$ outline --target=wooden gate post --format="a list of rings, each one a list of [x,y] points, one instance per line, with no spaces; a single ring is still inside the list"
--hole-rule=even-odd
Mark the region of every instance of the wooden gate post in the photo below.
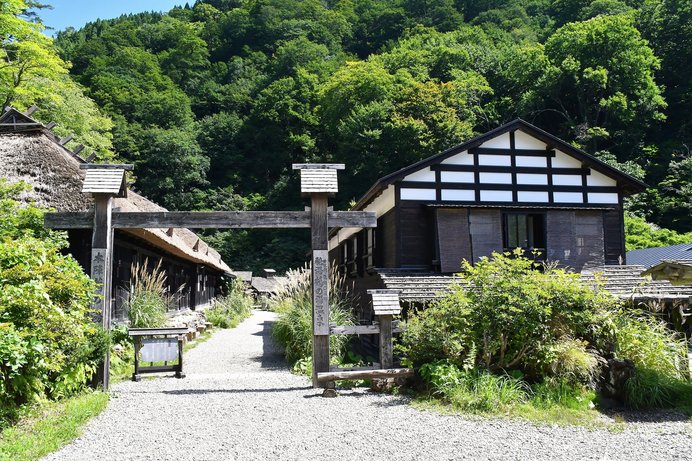
[[[105,331],[110,332],[111,328],[111,299],[113,238],[112,215],[113,198],[126,196],[125,169],[131,165],[100,165],[84,164],[80,167],[87,170],[82,190],[83,193],[92,193],[94,200],[94,208],[91,255],[91,277],[97,284],[97,290],[93,305],[96,315],[96,321],[100,323]],[[108,348],[103,361],[97,368],[94,385],[102,387],[106,391],[109,387],[110,348]]]
[[[329,346],[329,293],[328,220],[328,195],[338,192],[337,171],[345,168],[343,164],[294,164],[293,168],[301,171],[301,194],[311,196],[311,233],[312,255],[312,288],[313,310],[313,371],[312,375],[313,387],[331,387],[334,383],[322,382],[318,381],[317,374],[321,372],[328,372],[330,359]]]
[[[317,381],[317,372],[329,371],[330,354],[329,349],[329,261],[328,257],[327,194],[323,193],[313,193],[311,199],[312,282],[313,318],[313,386],[318,387],[324,384]]]

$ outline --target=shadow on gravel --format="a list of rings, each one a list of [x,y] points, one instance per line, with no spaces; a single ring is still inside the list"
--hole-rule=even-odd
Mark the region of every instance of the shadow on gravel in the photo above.
[[[373,395],[382,397],[382,400],[375,401],[370,403],[371,406],[379,407],[383,408],[407,405],[411,402],[409,398],[398,396],[392,396],[375,392],[348,390],[341,390],[337,389],[338,396],[335,398],[353,398],[358,399],[367,397],[372,398]],[[322,390],[320,389],[315,389],[309,388],[318,394],[305,395],[304,398],[315,398],[317,397],[322,398],[321,394]]]
[[[252,357],[252,360],[259,362],[262,368],[275,369],[286,369],[287,365],[284,359],[281,348],[275,344],[271,335],[272,327],[274,321],[263,321],[261,332],[253,333],[253,335],[262,337],[263,343],[263,352],[261,356]]]
[[[603,414],[614,419],[620,419],[628,423],[650,423],[673,422],[692,422],[692,417],[681,412],[672,410],[633,411],[635,410],[622,409],[621,411],[615,410],[602,411]]]
[[[277,388],[255,389],[193,389],[169,390],[159,391],[163,394],[178,395],[199,395],[220,393],[235,394],[258,393],[271,393],[288,392],[312,389],[312,386],[306,387],[293,387]]]

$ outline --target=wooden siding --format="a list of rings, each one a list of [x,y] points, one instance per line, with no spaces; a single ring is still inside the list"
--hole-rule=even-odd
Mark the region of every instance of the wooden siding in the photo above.
[[[123,321],[127,319],[125,304],[128,294],[132,263],[143,263],[146,258],[151,271],[160,260],[164,260],[161,266],[167,276],[167,286],[170,293],[178,293],[169,312],[179,311],[201,307],[209,303],[219,293],[219,273],[203,266],[195,265],[169,254],[165,253],[142,240],[129,235],[116,232],[114,243],[112,297],[112,320],[117,321]],[[69,230],[68,235],[69,246],[68,252],[72,254],[86,272],[90,273],[90,260],[91,230]]]
[[[615,265],[620,263],[621,257],[626,265],[625,256],[625,249],[624,234],[622,210],[609,210],[603,212],[604,249],[605,263]]]
[[[463,259],[471,261],[472,259],[471,243],[469,230],[468,209],[462,208],[447,209],[441,208],[436,210],[436,219],[437,239],[439,251],[440,271],[444,273],[458,272],[460,269],[460,264]]]
[[[490,257],[493,251],[502,252],[503,248],[502,219],[501,211],[498,209],[470,209],[469,224],[471,237],[472,257],[474,261],[478,261],[481,257],[486,256]]]
[[[375,267],[388,267],[390,268],[397,267],[397,231],[396,214],[393,209],[378,219],[376,235],[377,241],[377,249]]]
[[[399,267],[431,268],[434,257],[434,227],[431,210],[420,204],[409,204],[404,202],[400,202],[399,211],[399,224],[400,252]]]
[[[555,210],[548,213],[546,218],[547,236],[547,260],[558,261],[561,265],[570,267],[579,273],[586,266],[604,265],[603,250],[604,246],[603,227],[603,214],[599,211],[580,210],[576,211],[568,210]]]

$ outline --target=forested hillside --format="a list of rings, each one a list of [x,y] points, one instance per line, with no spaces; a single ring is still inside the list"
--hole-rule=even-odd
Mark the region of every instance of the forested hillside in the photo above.
[[[629,203],[630,210],[661,226],[684,232],[692,230],[691,83],[687,67],[692,60],[692,6],[688,0],[202,0],[164,14],[147,13],[94,22],[79,30],[61,31],[55,40],[61,62],[71,64],[69,74],[112,122],[112,149],[118,158],[136,164],[136,189],[173,210],[302,208],[292,162],[330,161],[346,163],[336,205],[341,208],[364,193],[377,178],[519,116],[646,181],[652,187]],[[279,269],[302,261],[306,244],[302,233],[220,232],[211,238],[235,269],[273,264]],[[77,107],[61,118],[88,110]]]

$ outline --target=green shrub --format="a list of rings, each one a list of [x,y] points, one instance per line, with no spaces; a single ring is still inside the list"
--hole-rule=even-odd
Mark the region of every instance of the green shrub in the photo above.
[[[3,403],[3,412],[7,414],[14,406],[44,396],[59,397],[76,392],[90,379],[98,362],[102,359],[108,337],[93,321],[92,304],[95,286],[74,259],[61,253],[67,244],[64,234],[48,231],[43,228],[43,211],[31,204],[21,203],[15,199],[28,187],[21,185],[10,185],[0,180],[0,317],[3,351],[3,364],[3,385],[0,391],[0,399]]]
[[[246,293],[242,281],[237,280],[230,284],[228,295],[217,298],[212,308],[205,311],[206,319],[215,326],[221,328],[233,328],[250,315],[253,305],[253,300],[251,296]]]
[[[280,315],[274,325],[272,334],[285,349],[285,354],[288,361],[293,364],[312,355],[312,321],[311,274],[308,267],[287,272],[288,282],[275,299],[272,300],[272,309]],[[344,292],[344,279],[333,269],[330,273],[330,300],[329,323],[334,323],[338,325],[353,325],[354,321],[351,312],[351,298]],[[344,335],[330,335],[330,356],[339,357],[343,355],[349,338]]]
[[[128,313],[131,328],[151,328],[164,326],[167,319],[166,313],[172,301],[166,286],[167,276],[161,268],[161,259],[153,269],[149,270],[148,258],[142,263],[132,263],[131,270],[130,291],[125,307]]]
[[[483,258],[473,266],[464,261],[461,283],[455,284],[450,292],[425,311],[412,315],[406,322],[407,330],[402,334],[400,351],[416,366],[434,361],[445,360],[464,369],[480,368],[495,372],[517,369],[536,380],[555,375],[570,375],[576,379],[591,380],[599,359],[580,346],[592,336],[592,325],[595,312],[616,302],[607,294],[582,284],[577,274],[568,273],[564,270],[546,266],[543,272],[536,270],[535,263],[516,252],[503,254],[494,253],[492,259]],[[568,368],[562,361],[567,358],[571,360]]]
[[[44,347],[34,338],[22,338],[10,323],[1,323],[0,328],[0,402],[0,421],[7,419],[13,415],[14,410],[21,405],[32,401],[43,393],[44,365]]]

